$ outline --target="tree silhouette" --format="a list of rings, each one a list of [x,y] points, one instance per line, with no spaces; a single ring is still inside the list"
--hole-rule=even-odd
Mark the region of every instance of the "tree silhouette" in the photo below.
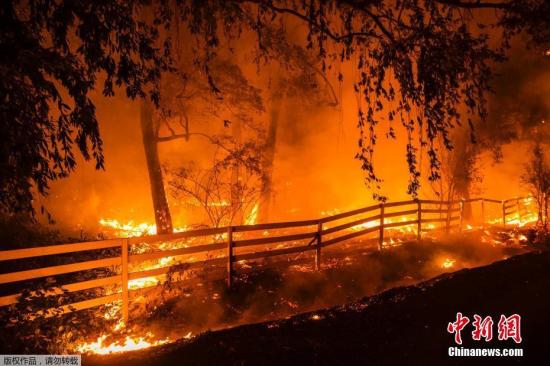
[[[373,164],[373,156],[378,139],[377,129],[384,126],[388,136],[395,136],[394,122],[399,121],[404,127],[408,137],[406,158],[409,168],[409,193],[415,195],[420,184],[417,154],[420,145],[427,147],[430,164],[429,175],[431,179],[438,179],[439,156],[433,143],[439,137],[450,147],[449,134],[452,128],[486,116],[486,93],[490,88],[491,70],[494,62],[503,60],[511,37],[521,32],[527,34],[534,45],[548,50],[550,42],[550,3],[542,0],[494,1],[439,0],[405,1],[339,0],[302,2],[262,0],[146,1],[102,0],[88,2],[33,0],[23,1],[4,1],[0,9],[0,99],[0,127],[4,138],[0,153],[0,206],[5,213],[33,212],[33,192],[46,195],[50,181],[69,175],[76,167],[75,148],[87,159],[93,159],[98,169],[103,167],[104,159],[98,125],[90,92],[99,86],[105,96],[113,96],[116,86],[122,87],[130,98],[149,96],[154,106],[159,102],[158,84],[161,73],[170,69],[172,39],[170,35],[174,26],[184,26],[190,36],[185,41],[194,44],[193,58],[212,90],[217,88],[209,66],[218,49],[228,45],[227,40],[238,38],[247,31],[256,34],[258,51],[268,57],[263,35],[274,24],[291,21],[304,25],[306,46],[320,55],[320,71],[325,72],[332,63],[355,60],[355,91],[361,98],[356,122],[360,132],[358,158],[366,175],[367,183],[375,189],[380,181]]]
[[[490,89],[493,63],[503,60],[511,38],[522,31],[529,35],[535,46],[549,48],[550,6],[546,1],[535,0],[515,1],[471,1],[439,0],[411,1],[343,1],[322,2],[278,2],[248,1],[260,5],[266,10],[258,17],[259,29],[264,29],[274,16],[289,16],[308,25],[307,44],[324,58],[324,67],[334,62],[355,60],[357,79],[354,87],[362,102],[358,110],[359,150],[356,157],[361,161],[370,188],[378,188],[380,181],[373,164],[373,157],[378,138],[378,128],[385,127],[387,136],[395,137],[394,121],[402,122],[408,136],[406,158],[409,169],[408,193],[416,195],[420,184],[419,162],[417,157],[420,146],[426,146],[430,164],[429,178],[436,181],[439,177],[440,157],[434,144],[440,137],[447,148],[451,148],[449,133],[457,125],[465,124],[472,125],[474,120],[486,118],[486,94]],[[485,13],[488,9],[493,10],[490,17]]]
[[[157,46],[159,36],[157,24],[138,21],[141,2],[115,1],[95,1],[91,2],[30,0],[30,1],[5,1],[0,8],[0,100],[0,128],[3,137],[0,152],[0,209],[9,214],[21,212],[34,213],[33,191],[46,195],[51,181],[66,176],[76,168],[75,148],[86,160],[93,159],[98,170],[104,167],[102,144],[94,104],[90,98],[90,92],[99,87],[105,96],[114,96],[115,87],[122,87],[130,98],[148,96],[154,103],[158,102],[157,80],[161,72],[169,68],[168,45]],[[161,20],[165,17],[162,7],[154,7],[150,10]]]
[[[521,178],[523,183],[528,187],[536,202],[538,214],[538,223],[546,230],[548,223],[548,197],[550,194],[550,168],[542,146],[538,141],[533,147],[531,159],[524,167],[524,172]]]
[[[183,61],[175,64],[175,72],[163,78],[161,106],[153,120],[154,139],[144,141],[146,151],[153,151],[157,161],[147,165],[151,176],[155,181],[155,185],[151,184],[154,201],[155,216],[157,225],[164,228],[163,232],[171,231],[170,213],[164,189],[163,175],[155,173],[160,166],[156,145],[160,143],[176,141],[188,141],[192,138],[206,139],[218,151],[224,152],[230,156],[241,156],[240,152],[252,141],[241,141],[243,132],[253,136],[248,140],[261,139],[265,131],[256,119],[264,110],[260,90],[251,85],[238,65],[229,59],[218,56],[212,58],[209,63],[209,71],[210,81],[200,75],[196,65]],[[168,170],[169,174],[176,176],[181,182],[174,183],[174,179],[170,182],[170,186],[181,185],[180,192],[195,192],[194,198],[199,201],[209,215],[211,224],[217,225],[222,218],[227,219],[227,212],[215,214],[215,210],[230,209],[230,217],[240,219],[246,208],[241,202],[243,186],[239,182],[240,169],[245,167],[245,172],[250,171],[242,158],[236,159],[230,164],[223,164],[223,170],[217,159],[213,160],[212,168],[206,170],[189,163],[185,169]],[[230,197],[217,197],[230,203],[226,206],[209,206],[206,202],[212,199],[206,191],[222,195],[230,191]],[[199,194],[196,189],[198,185],[192,190],[185,191],[183,181],[191,183],[204,179],[203,185],[209,187]],[[224,133],[218,136],[206,133],[204,123],[210,127],[222,127]],[[231,171],[231,182],[227,181],[227,171]],[[223,188],[213,186],[217,183],[221,184]],[[249,152],[258,150],[245,149]],[[254,196],[248,193],[247,198]],[[214,89],[210,83],[215,83]]]

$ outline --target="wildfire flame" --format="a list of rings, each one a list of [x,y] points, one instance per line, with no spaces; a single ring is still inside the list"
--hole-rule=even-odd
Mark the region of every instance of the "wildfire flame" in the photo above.
[[[449,258],[445,258],[441,265],[442,268],[447,269],[453,267],[456,261],[457,260],[454,260]]]
[[[398,238],[397,239],[391,238],[388,239],[390,240],[386,240],[383,242],[383,246],[386,247],[393,247],[398,246],[402,244],[402,240]]]
[[[518,236],[518,240],[521,242],[527,242],[528,240],[528,239],[525,235],[521,234]]]
[[[409,225],[399,226],[397,227],[385,228],[386,231],[389,231],[405,233],[416,233],[416,224],[411,224]],[[379,219],[374,221],[370,221],[362,224],[356,225],[350,228],[351,230],[356,231],[372,228],[378,226],[380,223]],[[399,222],[404,222],[414,220],[414,218],[408,217],[402,217],[396,220],[393,220],[389,218],[384,219],[384,224],[389,224]],[[424,228],[428,229],[427,225],[423,225]]]
[[[157,231],[156,225],[154,224],[144,222],[140,223],[136,223],[131,220],[125,223],[120,222],[119,220],[113,219],[106,219],[102,218],[98,221],[100,225],[109,229],[113,231],[115,236],[120,237],[135,237],[149,235],[156,235]],[[181,232],[185,231],[188,227],[175,227],[173,232]]]
[[[127,336],[121,340],[106,344],[109,334],[123,330],[126,326],[121,319],[113,328],[111,332],[107,331],[98,337],[96,341],[77,345],[76,350],[81,353],[109,354],[143,349],[168,343],[174,341],[169,338],[159,338],[150,332],[137,336]],[[113,230],[114,234],[120,237],[130,237],[156,234],[156,225],[148,223],[137,223],[130,221],[123,223],[114,219],[102,219],[98,222],[103,226]],[[521,213],[506,217],[506,224],[521,227],[537,221],[537,212],[529,205],[534,202],[532,198],[522,200],[523,206]],[[409,224],[409,225],[385,228],[385,231],[400,234],[386,237],[383,243],[384,247],[398,246],[405,242],[407,235],[416,234],[417,224]],[[129,289],[136,289],[157,285],[163,275],[142,278],[129,281]],[[494,244],[504,244],[493,237],[491,232],[485,229],[483,225],[464,224],[463,230],[469,231],[476,229],[483,230],[482,242]],[[154,263],[148,262],[138,269],[144,270],[170,266],[178,263],[175,256],[157,259]],[[164,242],[158,245],[158,249],[163,250],[174,249],[191,245],[192,238],[188,241],[176,242]],[[258,216],[258,204],[256,204],[245,218],[244,222],[247,226],[256,224]],[[437,265],[445,270],[455,267],[457,260],[450,258],[439,258]],[[349,231],[356,231],[375,227],[380,224],[380,220],[375,220],[351,227]],[[103,316],[107,319],[120,316],[120,305],[113,304]],[[388,224],[415,220],[416,216],[410,216],[395,218],[384,218],[384,224]],[[521,242],[527,241],[526,236],[516,231],[515,240]],[[426,232],[436,228],[435,224],[426,223],[421,226]],[[500,225],[502,221],[502,216],[492,220],[485,220],[486,223]],[[149,251],[150,247],[145,244],[143,248],[138,246],[134,249],[141,253]],[[339,213],[338,209],[322,212],[323,215]],[[186,231],[186,227],[174,228],[175,232]],[[315,313],[310,319],[317,320],[323,319]],[[262,236],[268,236],[272,234],[268,231],[263,231]],[[191,339],[191,332],[182,338]],[[226,234],[222,234],[219,239],[223,240]],[[215,204],[226,205],[223,201]],[[242,265],[247,265],[243,261]]]
[[[107,354],[138,350],[165,344],[171,342],[169,338],[154,340],[154,336],[151,332],[147,332],[145,336],[133,338],[129,336],[126,336],[123,342],[115,342],[108,344],[104,343],[107,337],[107,334],[102,335],[94,342],[81,344],[76,347],[76,350],[81,353]]]

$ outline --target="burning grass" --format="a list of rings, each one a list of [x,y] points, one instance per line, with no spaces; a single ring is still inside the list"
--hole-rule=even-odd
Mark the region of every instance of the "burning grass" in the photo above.
[[[130,272],[151,270],[172,267],[168,273],[128,281],[132,293],[129,325],[120,320],[120,301],[100,308],[44,321],[45,336],[34,334],[32,328],[15,326],[18,321],[9,320],[12,324],[5,337],[19,337],[21,332],[28,332],[20,338],[33,341],[26,344],[34,352],[41,350],[51,353],[74,352],[105,354],[142,349],[190,338],[209,329],[219,329],[242,324],[284,318],[295,314],[346,303],[394,287],[416,283],[449,271],[486,264],[528,250],[528,245],[537,239],[520,225],[518,230],[501,230],[491,227],[465,225],[463,235],[447,235],[432,224],[423,225],[422,242],[410,242],[416,235],[417,224],[386,228],[381,252],[377,250],[378,240],[367,236],[323,249],[322,271],[316,271],[312,251],[257,260],[242,260],[235,264],[238,276],[232,292],[226,289],[224,267],[191,266],[199,261],[225,256],[224,250],[195,255],[169,256],[134,264]],[[190,247],[203,244],[202,239],[192,238],[167,242],[150,242],[146,238],[132,239],[131,254],[142,254]],[[117,226],[110,222],[113,228],[122,230],[119,234],[151,228],[146,225]],[[293,234],[292,230],[258,231],[255,235],[262,237]],[[347,226],[349,232],[376,227],[379,221],[372,220],[355,226]],[[385,219],[385,224],[415,220],[415,215]],[[268,246],[273,250],[301,244],[297,241]],[[226,241],[226,233],[203,240]],[[105,289],[101,295],[113,294],[121,290],[114,287]],[[234,233],[235,240],[249,239],[243,233]],[[531,217],[522,214],[520,224],[526,224]],[[16,353],[21,343],[11,343]],[[17,305],[23,309],[27,305],[23,302]],[[73,333],[70,327],[81,327]]]
[[[123,340],[110,343],[106,341],[108,337],[106,334],[101,335],[95,342],[85,343],[77,345],[75,350],[79,353],[90,353],[103,355],[108,354],[139,350],[168,343],[172,341],[168,338],[158,340],[151,332],[147,332],[144,336],[136,337],[126,336]]]
[[[208,332],[190,342],[183,342],[151,352],[145,351],[134,354],[107,357],[85,356],[85,361],[91,365],[107,365],[115,363],[126,366],[144,364],[175,364],[181,360],[190,365],[219,364],[241,364],[245,365],[268,364],[362,364],[391,365],[408,364],[429,365],[449,365],[448,348],[454,345],[451,335],[444,330],[458,309],[467,314],[476,314],[481,311],[493,316],[515,312],[522,315],[522,327],[524,358],[507,358],[511,363],[545,364],[547,355],[550,296],[546,293],[550,282],[548,274],[550,253],[537,251],[479,268],[452,273],[412,286],[400,287],[344,305],[315,311],[283,319],[238,327],[217,332]],[[511,341],[478,342],[463,333],[464,348],[519,347]],[[484,357],[473,365],[509,364],[505,361]],[[506,283],[506,291],[502,291],[501,283]]]
[[[514,241],[515,234],[510,234],[511,239],[504,245],[489,245],[480,241],[486,233],[472,231],[464,237],[453,236],[444,242],[425,240],[419,243],[410,242],[378,252],[369,248],[367,240],[351,243],[345,248],[336,248],[327,253],[323,271],[315,271],[312,258],[305,257],[292,260],[266,260],[249,263],[249,270],[241,270],[233,291],[227,291],[223,280],[210,280],[205,276],[186,281],[155,286],[147,293],[134,299],[128,327],[95,336],[88,341],[73,344],[74,349],[83,352],[103,354],[145,348],[185,338],[213,329],[221,329],[241,324],[284,318],[296,314],[342,304],[398,286],[413,284],[445,272],[484,265],[530,249],[523,243]]]

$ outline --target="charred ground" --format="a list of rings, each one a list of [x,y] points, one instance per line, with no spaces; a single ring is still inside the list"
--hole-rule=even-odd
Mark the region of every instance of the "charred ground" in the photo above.
[[[539,364],[548,359],[547,348],[550,343],[550,336],[546,329],[550,321],[550,293],[550,251],[537,251],[517,256],[482,267],[445,274],[417,285],[393,289],[347,305],[299,315],[279,321],[247,325],[221,331],[206,333],[189,342],[180,343],[153,350],[107,357],[86,357],[84,363],[90,365],[115,364],[119,365],[228,364],[341,364],[345,363],[387,365],[410,363],[413,359],[415,364]],[[453,346],[452,336],[446,332],[446,324],[455,318],[457,310],[468,315],[491,315],[497,319],[502,314],[521,314],[524,357],[504,359],[471,358],[453,359],[447,356],[448,347]],[[467,331],[464,335],[464,347],[484,347],[511,348],[517,346],[511,341],[494,340],[488,343],[472,341]]]

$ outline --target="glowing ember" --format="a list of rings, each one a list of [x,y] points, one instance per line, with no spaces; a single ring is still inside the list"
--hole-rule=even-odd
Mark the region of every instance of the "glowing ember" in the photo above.
[[[160,340],[153,340],[154,335],[149,332],[143,337],[132,338],[128,335],[123,342],[114,342],[110,344],[105,344],[104,342],[108,335],[103,335],[98,338],[96,342],[87,343],[77,346],[76,350],[81,353],[107,354],[138,350],[160,345],[170,342],[168,338]]]
[[[156,277],[146,277],[144,278],[136,279],[128,281],[128,288],[131,290],[155,286],[159,283],[159,279]]]
[[[442,262],[441,267],[447,269],[453,267],[456,261],[448,258],[447,258]]]
[[[401,245],[401,244],[403,241],[402,240],[398,238],[394,239],[395,238],[389,238],[389,240],[385,240],[383,243],[383,246],[386,247],[392,247]]]
[[[519,241],[526,242],[528,241],[528,238],[524,235],[519,235],[518,237]]]
[[[523,215],[522,215],[521,219],[517,217],[517,216],[511,219],[507,219],[506,224],[509,225],[516,225],[519,227],[524,227],[525,225],[533,223],[537,221],[537,217],[536,213],[531,213],[530,211],[530,213]]]
[[[379,225],[379,220],[375,220],[377,221],[370,221],[362,224],[356,225],[350,228],[351,230],[356,231],[375,227]]]

